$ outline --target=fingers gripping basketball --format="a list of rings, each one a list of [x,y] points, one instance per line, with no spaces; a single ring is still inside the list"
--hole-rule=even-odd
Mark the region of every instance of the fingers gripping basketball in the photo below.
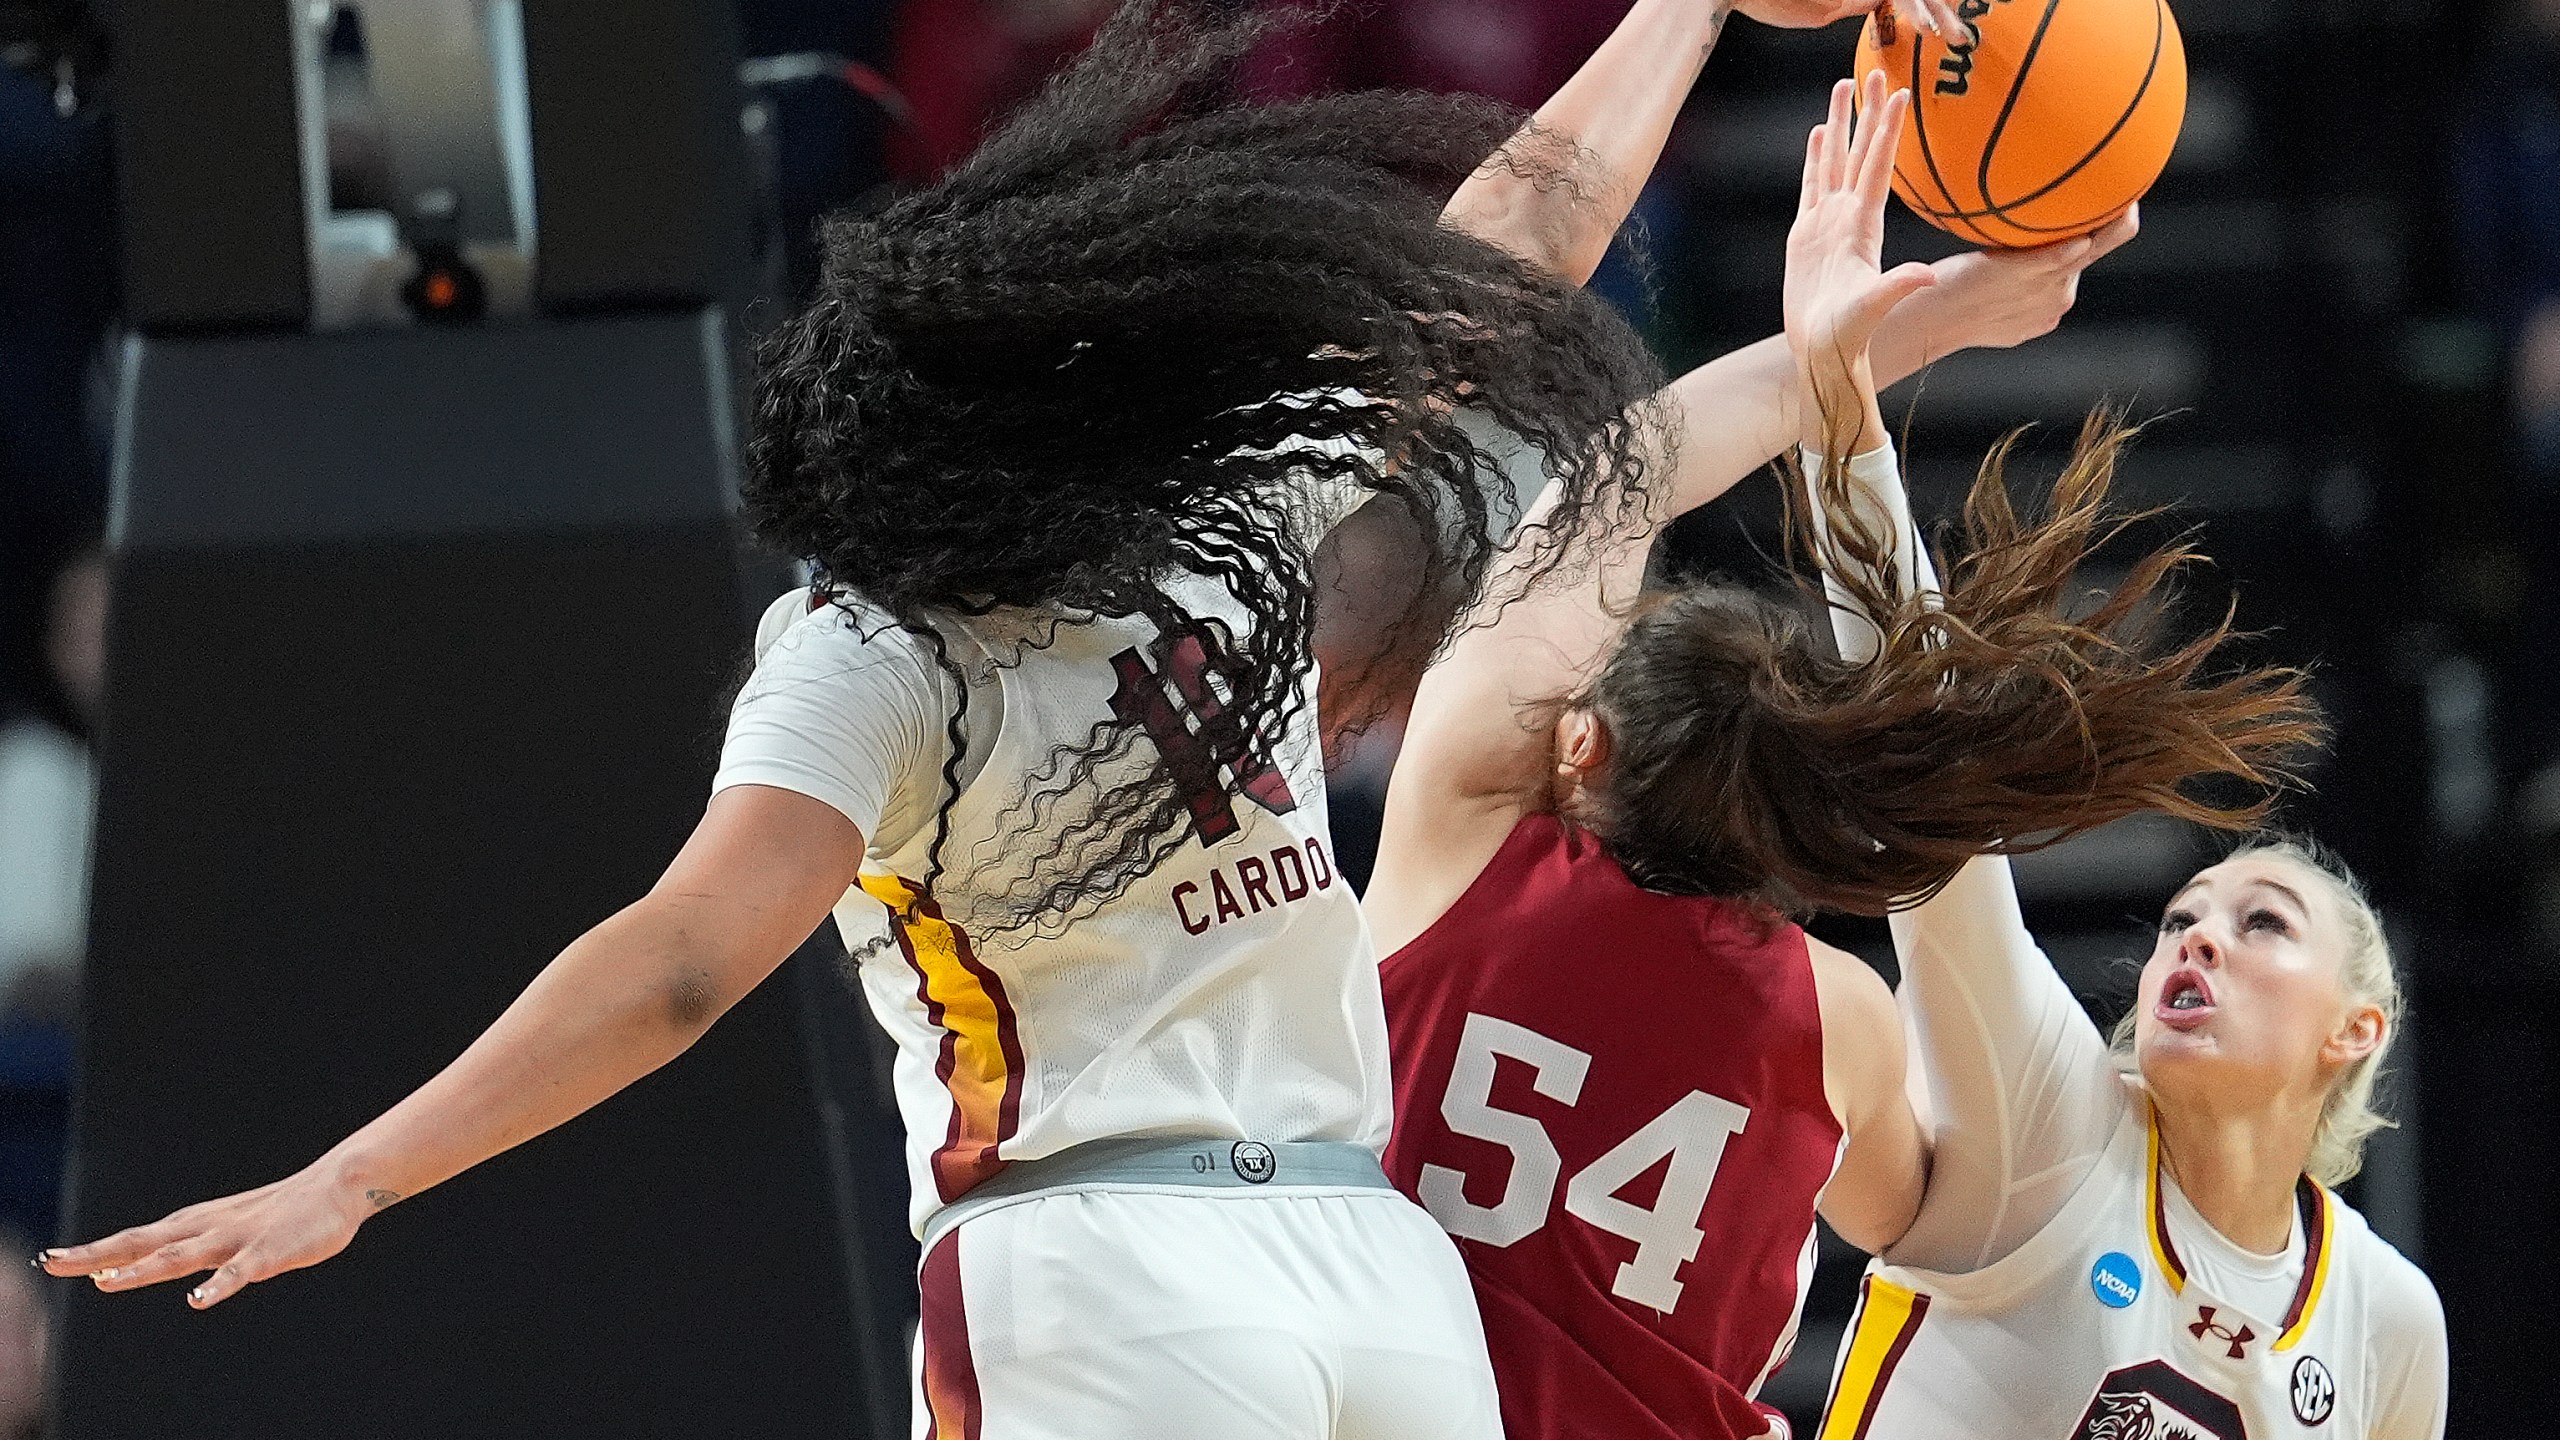
[[[1897,155],[1892,187],[1903,201],[1930,223],[1977,244],[2008,247],[2045,245],[2098,230],[2123,213],[2159,177],[2175,144],[2185,111],[2186,73],[2182,42],[2167,0],[1960,0],[1963,33],[1932,37],[1885,9],[1870,17],[1861,35],[1856,73],[1882,67],[1895,87],[1913,94],[1911,118]]]

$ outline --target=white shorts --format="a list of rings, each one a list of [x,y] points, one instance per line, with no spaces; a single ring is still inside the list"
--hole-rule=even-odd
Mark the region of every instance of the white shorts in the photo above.
[[[1029,1198],[971,1217],[933,1246],[923,1260],[914,1434],[923,1440],[1502,1440],[1496,1392],[1470,1282],[1452,1242],[1426,1212],[1394,1192],[1080,1191]]]

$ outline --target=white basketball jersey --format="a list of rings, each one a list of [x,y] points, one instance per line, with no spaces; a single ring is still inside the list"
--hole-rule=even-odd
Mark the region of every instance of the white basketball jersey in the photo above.
[[[2149,1103],[2136,1092],[2102,1161],[2053,1221],[2017,1251],[1977,1272],[1951,1276],[1873,1262],[1841,1351],[1818,1440],[2327,1440],[2442,1434],[2442,1400],[2424,1394],[2441,1367],[2444,1325],[2431,1284],[2351,1208],[2306,1177],[2297,1192],[2299,1272],[2258,1314],[2210,1292],[2189,1257],[2213,1236],[2178,1232],[2170,1217],[2194,1212],[2168,1195]]]
[[[914,1225],[1006,1166],[1099,1138],[1148,1135],[1351,1141],[1382,1149],[1391,1117],[1383,1014],[1373,946],[1355,895],[1333,862],[1311,675],[1297,716],[1243,771],[1209,767],[1195,733],[1224,703],[1208,674],[1215,625],[1164,639],[1144,620],[996,616],[943,625],[951,656],[970,676],[969,774],[951,811],[940,874],[912,911],[928,875],[944,748],[941,730],[858,751],[934,749],[873,844],[860,881],[834,912],[872,1010],[897,1044],[893,1084],[907,1135]],[[1106,786],[1139,773],[1160,753],[1195,774],[1180,846],[1167,861],[1104,905],[1034,931],[999,932],[1031,867]],[[850,665],[947,697],[951,689],[919,638],[792,595],[775,607],[759,637],[759,667],[738,712],[795,675],[818,687]],[[1117,717],[1138,726],[1130,752],[1026,822],[1025,801],[1066,778],[1065,761]],[[768,755],[742,762],[737,720],[719,784],[764,783],[829,795]],[[1244,614],[1215,583],[1192,581],[1173,590],[1190,614],[1241,626]]]

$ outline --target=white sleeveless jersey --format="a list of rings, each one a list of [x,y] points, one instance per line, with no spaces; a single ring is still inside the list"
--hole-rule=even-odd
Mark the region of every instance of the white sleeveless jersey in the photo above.
[[[1954,1276],[1872,1262],[1839,1356],[1819,1440],[2400,1440],[2442,1435],[2444,1324],[2432,1284],[2342,1200],[2305,1178],[2297,1191],[2298,1273],[2286,1274],[2280,1313],[2253,1313],[2210,1291],[2193,1258],[2208,1243],[2236,1255],[2226,1240],[2175,1229],[2173,1215],[2194,1216],[2159,1163],[2150,1105],[2136,1092],[2101,1162],[2054,1220],[2017,1250],[1979,1271]]]
[[[1201,770],[1182,843],[1169,860],[1101,907],[1038,931],[997,933],[1029,863],[1108,785],[1169,750],[1180,769],[1200,723],[1222,704],[1205,674],[1214,625],[1162,641],[1147,621],[997,615],[939,627],[970,682],[969,746],[938,877],[909,920],[899,921],[928,875],[955,689],[923,641],[876,614],[854,615],[799,592],[777,603],[760,629],[758,667],[736,704],[716,786],[775,785],[829,801],[860,826],[871,848],[860,881],[834,912],[872,1011],[897,1044],[893,1088],[906,1127],[914,1225],[1006,1166],[1099,1138],[1142,1135],[1348,1141],[1383,1148],[1391,1115],[1383,1015],[1373,947],[1354,893],[1333,864],[1311,675],[1303,709],[1247,772]],[[1026,784],[1051,789],[1060,763],[1118,715],[1142,726],[1134,752],[1024,826]],[[1241,624],[1243,614],[1219,586],[1197,581],[1173,592],[1191,614]]]

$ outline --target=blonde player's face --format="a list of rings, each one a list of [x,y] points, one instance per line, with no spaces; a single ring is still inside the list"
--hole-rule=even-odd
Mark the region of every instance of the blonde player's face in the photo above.
[[[2136,1054],[2147,1083],[2165,1098],[2190,1093],[2222,1105],[2262,1102],[2290,1094],[2317,1102],[2336,1073],[2368,1048],[2362,1007],[2350,1005],[2341,976],[2348,941],[2326,879],[2279,855],[2232,859],[2201,872],[2165,906],[2155,947],[2143,971],[2136,1004]]]

